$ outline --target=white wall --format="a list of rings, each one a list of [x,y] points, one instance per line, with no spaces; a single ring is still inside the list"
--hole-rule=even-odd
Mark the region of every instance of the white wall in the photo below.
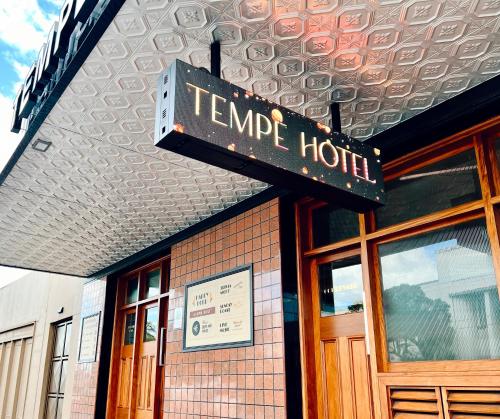
[[[0,289],[0,335],[5,337],[17,330],[28,330],[26,326],[32,324],[33,337],[30,346],[31,356],[26,358],[21,368],[11,367],[9,374],[11,379],[0,381],[0,413],[2,408],[2,403],[11,410],[12,402],[7,400],[6,394],[10,398],[15,393],[7,390],[7,383],[15,382],[16,373],[26,372],[26,359],[30,359],[28,373],[28,381],[26,395],[16,395],[18,405],[22,404],[23,417],[29,419],[43,418],[45,403],[49,360],[51,353],[51,324],[58,321],[72,317],[73,322],[68,370],[63,411],[63,418],[69,417],[74,366],[76,361],[78,337],[80,324],[79,317],[83,279],[60,275],[41,273],[34,272]],[[0,369],[7,375],[5,365],[6,357],[0,365]],[[9,414],[6,407],[4,414],[7,418]],[[57,313],[61,307],[65,308],[62,313]]]

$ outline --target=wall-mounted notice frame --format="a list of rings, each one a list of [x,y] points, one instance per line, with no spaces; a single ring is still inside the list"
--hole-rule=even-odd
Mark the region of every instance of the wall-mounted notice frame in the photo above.
[[[82,322],[80,334],[80,340],[78,356],[78,363],[83,363],[94,362],[96,361],[98,337],[99,335],[100,319],[101,311],[96,313],[82,318]]]
[[[183,344],[183,352],[235,347],[248,346],[253,345],[253,273],[251,265],[246,265],[185,285]]]

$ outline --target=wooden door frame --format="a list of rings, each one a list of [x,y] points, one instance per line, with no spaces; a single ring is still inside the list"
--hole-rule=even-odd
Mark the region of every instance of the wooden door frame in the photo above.
[[[137,374],[137,358],[139,343],[138,335],[139,307],[146,306],[158,301],[159,313],[157,347],[157,358],[155,372],[155,397],[153,415],[154,419],[160,419],[161,410],[161,388],[163,367],[158,365],[161,344],[160,333],[162,327],[167,327],[167,318],[169,297],[170,263],[170,255],[164,257],[125,273],[116,278],[117,285],[113,334],[111,346],[111,356],[108,383],[106,414],[106,419],[114,419],[116,411],[120,352],[123,335],[123,317],[121,312],[134,308],[136,313],[135,324],[135,336],[133,354],[133,370],[131,384],[129,419],[133,419],[135,415],[135,408],[136,398],[132,389],[136,388]],[[160,267],[160,293],[153,297],[141,300],[141,296],[144,290],[144,279],[147,272],[154,270]],[[122,303],[125,299],[127,281],[135,276],[138,278],[138,301],[127,305]]]
[[[323,204],[308,198],[300,199],[295,206],[299,317],[301,352],[304,417],[314,419],[320,417],[317,412],[323,412],[323,402],[318,396],[321,385],[318,381],[316,372],[321,363],[315,354],[314,345],[320,335],[313,317],[313,292],[311,288],[311,262],[314,257],[359,247],[361,251],[363,282],[366,300],[366,337],[368,344],[375,418],[387,418],[387,383],[394,385],[441,385],[446,376],[447,383],[456,385],[458,375],[464,384],[474,377],[476,385],[484,385],[496,376],[495,380],[500,379],[500,360],[448,361],[425,361],[398,365],[388,361],[386,342],[379,260],[377,250],[379,244],[446,227],[479,218],[484,219],[491,247],[497,286],[500,296],[500,172],[495,148],[499,141],[500,115],[385,164],[383,168],[385,179],[389,180],[416,169],[458,154],[466,150],[474,150],[482,195],[480,199],[380,228],[376,228],[374,212],[359,215],[359,236],[315,248],[312,238],[312,211]]]
[[[304,410],[303,416],[307,419],[315,419],[323,416],[326,408],[326,403],[324,399],[325,387],[323,369],[323,354],[321,338],[321,333],[319,299],[319,289],[315,271],[319,263],[329,262],[355,256],[359,256],[361,260],[363,288],[366,297],[364,314],[365,326],[365,340],[370,341],[373,335],[373,330],[368,320],[372,318],[371,309],[369,275],[367,271],[365,261],[367,260],[366,247],[362,245],[362,238],[366,235],[365,226],[365,216],[360,215],[360,236],[317,248],[313,247],[312,226],[312,211],[327,204],[304,197],[295,204],[295,218],[297,231],[296,244],[297,253],[298,281],[299,319],[301,365],[302,395]],[[371,380],[370,389],[372,397],[379,394],[373,390],[376,377],[367,346],[367,354]],[[377,406],[374,406],[374,417],[377,417]]]

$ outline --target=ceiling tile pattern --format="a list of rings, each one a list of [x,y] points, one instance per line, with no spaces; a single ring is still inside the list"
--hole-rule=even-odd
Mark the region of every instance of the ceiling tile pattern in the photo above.
[[[500,73],[500,0],[304,0],[127,0],[34,138],[52,141],[51,147],[44,154],[28,147],[0,190],[0,263],[82,275],[89,275],[263,190],[267,185],[157,148],[153,145],[156,79],[176,57],[197,66],[209,67],[209,45],[214,38],[222,41],[222,77],[269,99],[325,123],[329,123],[328,106],[331,101],[341,102],[342,126],[346,134],[364,140]]]

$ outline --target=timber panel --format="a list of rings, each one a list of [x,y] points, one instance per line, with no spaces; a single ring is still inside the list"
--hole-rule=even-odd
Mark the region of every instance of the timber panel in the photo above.
[[[393,419],[437,419],[443,417],[441,404],[439,394],[439,389],[431,387],[423,388],[414,388],[390,387],[389,392],[390,406]]]
[[[17,419],[28,418],[24,412],[30,367],[32,343],[32,337],[25,337],[20,339],[9,341],[4,341],[0,343],[0,418],[5,419]]]
[[[443,388],[443,397],[446,407],[447,419],[468,419],[479,418],[483,419],[488,418],[500,418],[500,389],[496,388],[489,389],[487,388],[476,389],[464,388]]]

